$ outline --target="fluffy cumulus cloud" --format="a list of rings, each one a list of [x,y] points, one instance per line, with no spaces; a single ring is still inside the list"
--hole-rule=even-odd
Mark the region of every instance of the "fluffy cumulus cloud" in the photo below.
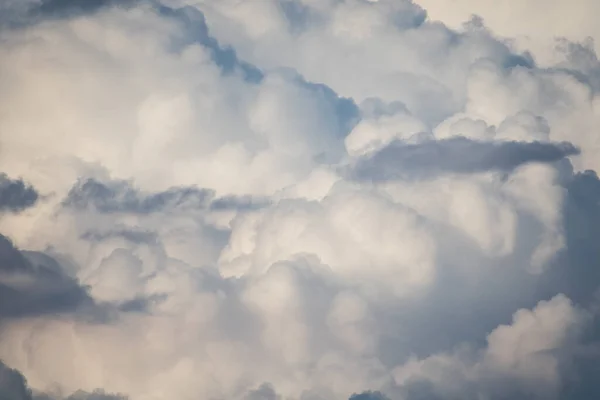
[[[600,397],[600,330],[600,178],[600,64],[593,39],[600,40],[595,19],[597,3],[525,0],[509,8],[488,1],[382,0],[93,0],[0,0],[0,398],[13,400],[416,400],[587,399]]]

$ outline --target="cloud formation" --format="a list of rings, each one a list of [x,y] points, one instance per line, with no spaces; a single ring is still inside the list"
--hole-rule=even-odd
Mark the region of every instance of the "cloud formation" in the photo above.
[[[101,213],[113,213],[117,212],[135,214],[145,214],[177,208],[184,207],[201,209],[207,207],[209,198],[214,194],[210,191],[188,188],[177,189],[173,188],[163,192],[146,196],[138,193],[125,182],[116,182],[111,185],[107,185],[92,179],[88,179],[84,182],[80,182],[72,188],[63,204],[67,207],[72,207],[78,209],[84,209],[91,207]]]
[[[529,163],[549,163],[558,161],[568,156],[579,154],[579,150],[569,143],[556,144],[535,142],[480,142],[460,137],[455,137],[438,141],[427,141],[417,144],[408,144],[400,142],[393,142],[366,159],[360,160],[352,172],[355,177],[362,180],[383,181],[413,177],[421,178],[429,178],[448,173],[470,174],[492,171],[511,172],[520,166]]]
[[[22,180],[12,180],[4,174],[0,174],[0,211],[19,212],[35,205],[38,200],[39,196],[38,192],[32,186],[28,185]]]
[[[44,393],[35,393],[28,387],[26,379],[17,371],[6,366],[4,363],[0,362],[0,395],[2,399],[11,400],[61,400],[63,397],[58,397]],[[124,396],[107,394],[101,390],[97,390],[91,393],[79,391],[69,396],[64,400],[127,400]]]
[[[0,3],[0,276],[0,398],[40,400],[162,400],[173,399],[254,400],[581,399],[598,397],[600,253],[596,244],[600,222],[599,64],[593,43],[581,40],[592,28],[557,27],[555,43],[551,17],[505,24],[485,2],[458,1],[464,10],[422,0],[165,0],[117,1],[7,0]],[[558,2],[551,11],[593,15],[593,4]],[[524,0],[522,10],[539,7],[538,0]],[[521,37],[536,32],[531,42]]]
[[[60,265],[52,258],[42,253],[30,252],[23,253],[14,247],[10,240],[0,234],[0,323],[6,317],[20,317],[74,311],[79,307],[93,302],[84,288],[79,285],[77,281],[67,275]]]

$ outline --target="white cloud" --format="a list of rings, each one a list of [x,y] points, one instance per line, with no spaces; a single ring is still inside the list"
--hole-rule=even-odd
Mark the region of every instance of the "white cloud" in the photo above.
[[[450,27],[458,29],[474,15],[481,17],[485,25],[495,33],[505,38],[516,41],[519,47],[532,51],[545,62],[555,61],[557,57],[555,45],[555,39],[567,38],[572,41],[583,41],[589,38],[597,38],[599,33],[594,16],[600,9],[598,3],[592,0],[575,3],[562,0],[558,0],[551,3],[541,0],[527,0],[512,4],[504,3],[500,4],[491,0],[455,0],[444,2],[433,0],[416,0],[415,2],[427,10],[430,18],[441,21]]]
[[[564,362],[569,355],[569,343],[576,339],[586,321],[586,315],[574,307],[568,299],[562,295],[558,295],[548,301],[540,301],[533,310],[522,309],[515,312],[511,325],[501,325],[487,336],[487,346],[478,354],[473,354],[469,348],[457,348],[454,353],[435,354],[421,360],[413,358],[393,372],[397,385],[406,386],[422,381],[433,383],[435,392],[451,397],[463,394],[467,398],[492,397],[499,396],[503,391],[518,396],[533,396],[533,398],[557,398],[560,381],[560,361]],[[502,384],[508,378],[514,387],[502,389]]]
[[[34,13],[35,18],[5,2],[22,20],[22,26],[0,27],[0,169],[10,181],[32,184],[37,202],[15,195],[0,215],[0,230],[21,250],[0,246],[0,300],[9,305],[14,284],[22,276],[5,253],[31,260],[22,264],[34,284],[38,274],[53,272],[86,299],[85,308],[76,302],[51,313],[41,307],[27,313],[1,313],[0,360],[23,373],[32,389],[60,399],[82,390],[125,394],[132,400],[197,399],[278,399],[295,400],[379,398],[366,390],[380,391],[392,399],[411,400],[424,393],[432,398],[500,398],[529,391],[541,398],[561,398],[569,384],[587,390],[590,379],[572,380],[583,350],[598,344],[589,320],[595,317],[593,294],[598,289],[596,237],[600,180],[586,169],[598,170],[598,62],[591,48],[563,41],[562,57],[543,60],[549,68],[535,66],[550,39],[538,29],[552,29],[552,19],[539,17],[533,59],[496,37],[523,35],[524,27],[497,29],[492,6],[467,4],[465,10],[490,15],[489,31],[474,24],[456,31],[463,11],[418,1],[448,25],[426,19],[425,11],[409,1],[220,0],[164,1],[160,4],[140,1],[121,8],[108,0],[72,14]],[[48,1],[46,5],[69,11],[70,1]],[[584,23],[580,31],[558,30],[573,39],[587,30]],[[572,15],[594,11],[582,3]]]

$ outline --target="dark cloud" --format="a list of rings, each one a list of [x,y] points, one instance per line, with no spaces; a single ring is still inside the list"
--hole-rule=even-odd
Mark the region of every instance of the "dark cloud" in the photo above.
[[[439,282],[425,295],[420,307],[429,311],[425,314],[408,314],[397,308],[396,314],[379,315],[377,319],[386,322],[379,327],[385,332],[389,330],[389,340],[382,340],[383,361],[390,366],[402,364],[411,354],[421,358],[456,348],[465,343],[480,349],[486,346],[486,336],[499,325],[510,324],[514,311],[521,308],[532,309],[540,299],[548,299],[560,293],[570,298],[576,306],[591,313],[590,320],[579,341],[555,352],[559,363],[561,386],[555,398],[562,400],[600,398],[600,383],[597,378],[600,371],[600,251],[597,240],[600,235],[600,180],[594,171],[583,171],[564,175],[562,184],[565,188],[564,217],[564,232],[566,247],[539,276],[527,273],[517,258],[504,260],[506,266],[514,263],[516,268],[496,268],[493,274],[481,273],[470,282],[466,282],[457,272],[456,265],[445,264],[440,270]],[[472,382],[467,380],[456,383],[455,387],[460,387],[460,397],[447,393],[428,380],[418,380],[407,383],[401,390],[400,397],[409,400],[476,400],[482,398],[493,400],[538,398],[529,393],[530,388],[515,381],[514,377],[503,377],[492,373]],[[518,246],[526,246],[528,232],[523,231],[516,241]],[[476,250],[458,246],[447,251],[461,251],[473,255]],[[472,258],[468,263],[489,265],[491,260]],[[402,346],[398,346],[398,335],[404,337]],[[394,348],[407,348],[411,353],[399,351]],[[506,295],[506,287],[511,287],[511,296]]]
[[[311,8],[304,4],[298,0],[282,0],[279,4],[284,15],[289,25],[289,28],[291,32],[298,34],[306,30],[309,25],[310,21],[316,17],[312,12]]]
[[[216,211],[229,211],[227,210],[249,211],[259,209],[268,206],[270,203],[268,199],[258,199],[251,196],[237,196],[229,195],[231,196],[226,196],[215,199],[210,205],[210,209]]]
[[[509,172],[524,164],[536,162],[541,163],[549,163],[558,161],[566,157],[579,154],[579,149],[567,142],[557,143],[527,142],[506,141],[502,142],[487,142],[477,141],[461,137],[441,140],[432,140],[417,144],[410,144],[397,140],[369,157],[360,160],[351,168],[350,175],[357,180],[378,182],[405,179],[434,177],[448,173],[466,174],[493,171]]]
[[[407,384],[402,390],[403,394],[403,398],[407,400],[443,400],[443,396],[437,393],[435,386],[431,382],[424,380],[416,380]],[[471,395],[466,393],[466,389],[464,394],[462,394],[461,400],[468,400],[473,399]]]
[[[68,397],[66,400],[126,400],[128,396],[117,394],[107,394],[104,390],[98,389],[91,393],[80,391],[77,392]]]
[[[264,383],[257,389],[250,392],[245,396],[245,400],[278,400],[281,398],[277,394],[272,386],[268,383]]]
[[[350,396],[349,400],[389,400],[387,397],[380,392],[376,391],[368,391],[358,394],[354,394]]]
[[[564,205],[564,228],[566,243],[566,249],[556,261],[545,277],[545,284],[551,291],[564,293],[577,304],[592,311],[594,318],[579,344],[580,348],[563,373],[565,380],[561,393],[561,399],[577,399],[600,398],[600,342],[600,247],[597,242],[600,235],[600,179],[595,171],[582,171],[572,175],[564,184],[567,194]]]
[[[566,192],[563,207],[563,230],[565,241],[565,248],[551,264],[544,274],[539,279],[538,285],[539,291],[538,296],[548,297],[558,293],[563,293],[578,305],[584,308],[594,307],[600,300],[600,247],[597,243],[600,233],[600,180],[596,172],[588,170],[569,174],[563,178],[563,186]]]
[[[26,184],[23,180],[19,179],[15,180],[11,179],[5,174],[0,174],[0,211],[19,212],[31,207],[35,205],[39,198],[38,192],[31,186]]]
[[[474,382],[460,381],[461,386],[460,391],[454,391],[448,394],[448,391],[438,387],[424,379],[416,379],[409,382],[404,386],[400,392],[402,393],[401,398],[405,400],[479,400],[483,399],[490,400],[532,400],[537,399],[550,400],[550,398],[540,397],[521,385],[513,379],[504,379],[497,376],[492,376],[487,379],[483,379]],[[575,398],[571,400],[580,400]]]
[[[572,299],[575,305],[586,310],[598,309],[600,302],[600,246],[596,245],[600,233],[600,180],[594,171],[565,174],[562,184],[566,190],[564,206],[564,232],[566,247],[539,275],[531,274],[526,271],[525,259],[519,254],[530,254],[537,232],[522,227],[515,241],[516,249],[511,257],[496,261],[489,258],[456,232],[447,232],[453,239],[448,245],[439,247],[441,263],[438,280],[419,300],[418,308],[428,310],[427,313],[415,313],[412,305],[404,309],[401,305],[394,310],[374,310],[377,320],[382,322],[379,328],[383,333],[381,344],[381,361],[390,368],[404,363],[412,355],[423,358],[453,349],[466,343],[478,348],[486,347],[486,336],[499,325],[510,324],[515,310],[533,308],[542,299],[549,299],[560,293]],[[560,399],[596,398],[600,393],[600,386],[593,377],[600,369],[600,352],[582,350],[576,358],[564,364],[564,393],[587,393],[584,397],[564,396]],[[475,399],[484,392],[488,399],[525,398],[522,389],[509,382],[506,386],[485,382],[473,387],[461,382],[463,399]],[[449,395],[437,392],[435,387],[426,381],[412,383],[406,387],[402,398],[413,399],[455,399]],[[580,345],[585,349],[600,348],[600,321],[598,317]],[[466,267],[472,267],[468,281],[460,270]],[[522,214],[521,218],[534,228],[534,221]],[[488,265],[490,270],[480,269],[479,265]],[[506,287],[510,287],[510,297],[506,293]],[[400,336],[402,345],[397,345]],[[468,255],[463,258],[456,254]]]
[[[394,25],[397,29],[402,30],[415,29],[424,24],[427,18],[427,12],[422,8],[418,5],[411,2],[407,2],[403,3],[400,3],[404,6],[399,10],[395,11],[390,17]]]
[[[18,371],[9,367],[0,360],[0,400],[60,400],[64,399],[45,393],[35,393],[30,389],[24,376]],[[63,400],[127,400],[126,396],[115,394],[109,394],[99,389],[91,393],[78,391]]]
[[[592,327],[584,339],[583,343],[580,347],[581,351],[578,352],[570,363],[563,370],[564,381],[560,393],[560,399],[570,400],[589,399],[595,399],[600,398],[600,381],[598,378],[600,375],[600,319],[597,315],[593,322]]]
[[[56,17],[60,18],[93,13],[107,7],[112,7],[116,6],[123,7],[131,6],[139,2],[139,0],[45,0],[36,5],[29,10],[30,17],[35,18],[39,18]]]
[[[0,361],[0,400],[33,400],[32,394],[23,375],[16,370],[10,368]]]
[[[337,120],[337,124],[340,128],[339,131],[345,136],[353,129],[360,119],[360,111],[353,99],[338,96],[338,94],[328,86],[324,84],[309,82],[298,76],[298,79],[311,90],[317,93],[327,99],[329,103],[335,104],[335,113],[331,116]]]
[[[148,214],[160,212],[172,211],[177,209],[181,210],[244,211],[250,211],[265,207],[270,203],[267,199],[248,196],[238,196],[232,195],[216,198],[213,190],[190,187],[174,187],[162,192],[154,193],[144,193],[135,188],[130,182],[122,181],[101,182],[94,179],[80,180],[70,191],[63,203],[64,206],[79,210],[93,209],[101,213],[117,213]],[[150,232],[125,230],[115,231],[109,235],[120,235],[129,240],[146,242],[154,239],[154,234]],[[102,239],[98,236],[107,235],[96,232],[90,232],[86,234],[86,239]]]
[[[185,28],[185,33],[181,38],[179,43],[175,43],[175,48],[179,49],[194,43],[198,43],[209,49],[211,53],[213,61],[219,66],[224,74],[229,74],[239,70],[247,81],[257,83],[263,79],[263,73],[255,66],[238,58],[236,51],[231,46],[223,46],[210,33],[203,13],[195,7],[187,6],[180,8],[172,8],[160,4],[156,4],[156,8],[159,13],[166,17],[175,19]]]
[[[214,195],[213,191],[191,187],[172,188],[165,191],[153,194],[143,194],[126,181],[115,181],[108,183],[103,183],[94,179],[88,179],[79,182],[72,188],[63,204],[68,207],[83,210],[92,208],[102,213],[121,213],[146,214],[177,209],[206,209]]]
[[[566,183],[567,195],[564,207],[564,226],[566,242],[566,251],[558,261],[552,270],[552,281],[561,283],[560,289],[573,300],[583,305],[588,305],[593,301],[600,282],[600,247],[597,242],[600,235],[600,181],[595,171],[585,171],[574,174]]]
[[[91,14],[95,13],[103,9],[111,7],[130,7],[145,0],[9,0],[4,3],[0,2],[0,28],[9,29],[18,29],[28,27],[49,19],[57,19],[68,18]]]
[[[126,228],[118,229],[118,228],[105,232],[101,232],[97,230],[93,230],[87,231],[80,236],[82,240],[97,242],[112,238],[119,237],[133,243],[142,243],[153,244],[157,243],[158,238],[156,233],[145,230]]]
[[[153,297],[145,298],[139,297],[132,300],[127,301],[119,305],[118,306],[118,310],[127,313],[149,313],[151,304],[156,301],[164,300],[165,296],[151,296]]]
[[[66,275],[59,264],[51,257],[42,253],[34,252],[22,252],[13,246],[10,240],[4,236],[0,235],[0,318],[16,317],[72,311],[83,305],[93,303],[86,290],[74,279]]]

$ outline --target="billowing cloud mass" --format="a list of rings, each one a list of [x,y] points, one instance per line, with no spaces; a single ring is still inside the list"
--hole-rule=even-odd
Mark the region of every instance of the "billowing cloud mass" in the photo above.
[[[508,10],[492,1],[378,0],[139,0],[134,1],[0,0],[0,398],[14,400],[500,400],[505,399],[580,400],[600,397],[600,347],[600,203],[600,62],[597,57],[596,1],[523,1]]]

